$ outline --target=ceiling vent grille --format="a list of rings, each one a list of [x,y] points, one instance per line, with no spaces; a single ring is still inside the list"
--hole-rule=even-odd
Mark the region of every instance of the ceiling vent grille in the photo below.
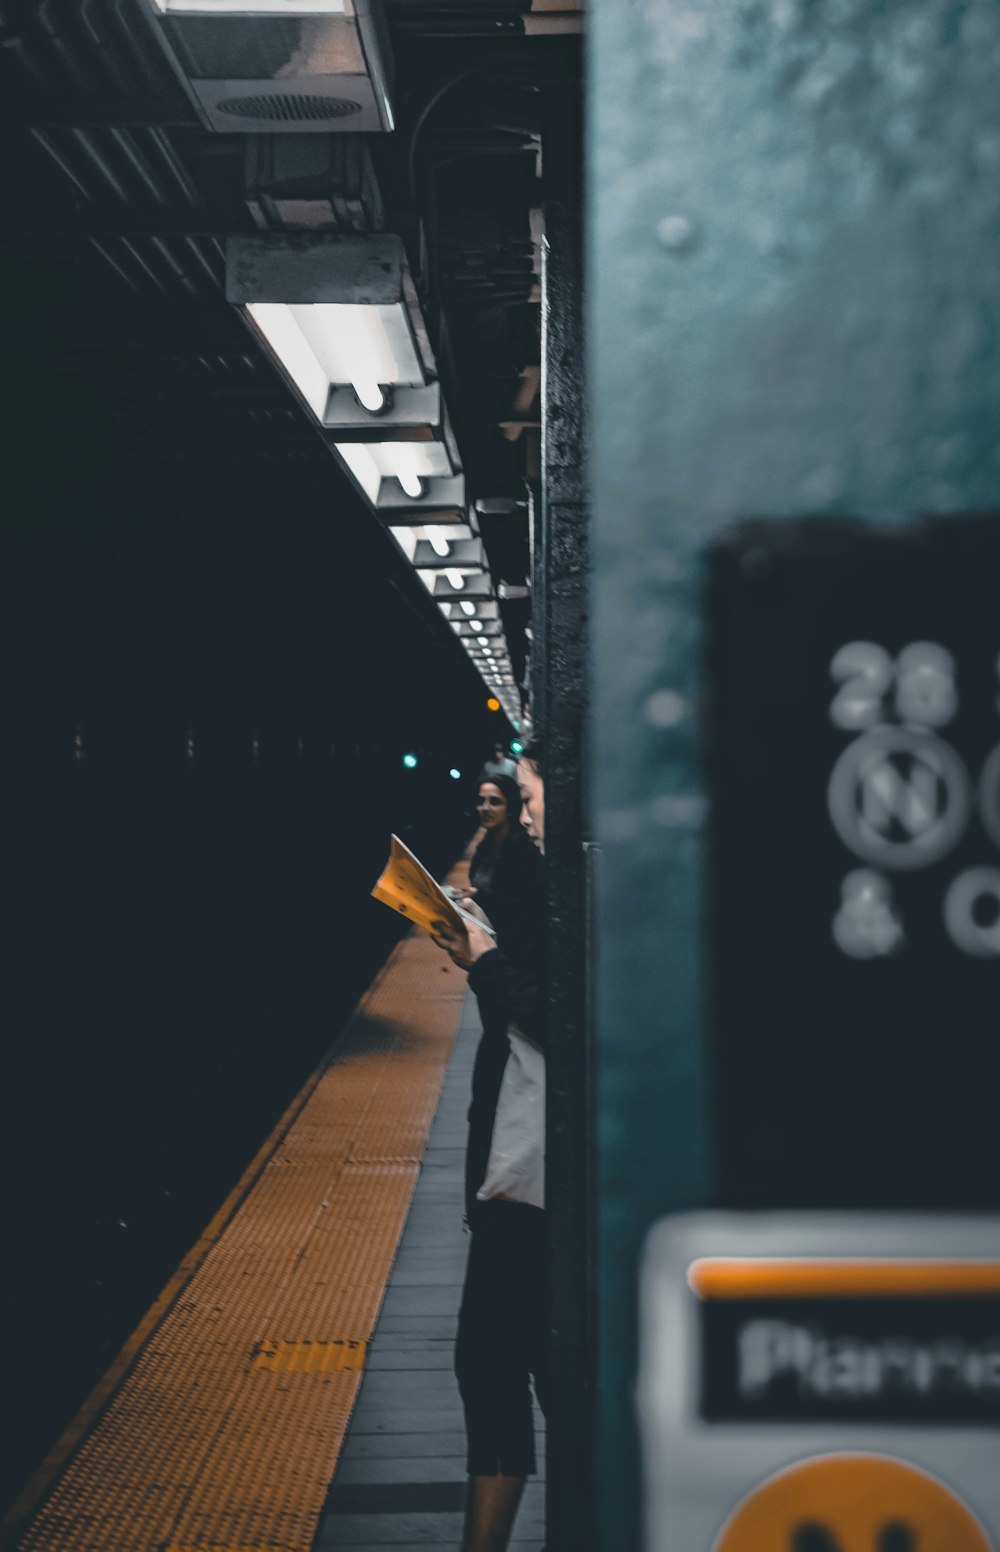
[[[362,112],[362,105],[349,100],[312,94],[278,93],[271,95],[259,94],[243,95],[220,99],[215,105],[216,111],[240,118],[279,123],[316,123],[344,118]]]
[[[206,127],[227,134],[375,133],[391,131],[394,125],[390,96],[392,61],[382,0],[273,0],[273,10],[238,10],[239,0],[136,0]]]

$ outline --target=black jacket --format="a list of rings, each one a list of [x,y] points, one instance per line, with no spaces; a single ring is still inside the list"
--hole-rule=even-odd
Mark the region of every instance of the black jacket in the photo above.
[[[497,933],[498,945],[506,956],[518,965],[536,966],[539,942],[543,929],[544,905],[540,856],[523,830],[519,827],[510,835],[496,859],[490,855],[487,836],[476,850],[470,864],[470,882],[476,890],[476,902],[486,914]]]

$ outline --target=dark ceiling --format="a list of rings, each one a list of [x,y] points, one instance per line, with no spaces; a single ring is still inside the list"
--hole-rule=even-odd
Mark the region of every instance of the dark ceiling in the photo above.
[[[10,507],[4,550],[15,568],[48,565],[99,549],[149,515],[235,504],[280,515],[287,503],[328,504],[361,588],[372,570],[386,573],[457,653],[461,652],[413,574],[350,486],[289,391],[224,298],[224,239],[232,233],[298,229],[304,217],[312,230],[399,232],[407,246],[463,458],[470,499],[508,498],[507,514],[480,518],[494,583],[524,584],[528,568],[527,493],[539,470],[539,223],[545,194],[539,177],[547,85],[574,77],[579,69],[578,17],[559,0],[540,11],[477,0],[390,0],[387,11],[396,76],[392,95],[398,124],[393,134],[218,134],[203,128],[138,9],[145,0],[0,0],[0,116],[4,194],[0,262],[4,282],[8,484],[21,491]],[[516,675],[523,674],[528,601],[501,604]]]

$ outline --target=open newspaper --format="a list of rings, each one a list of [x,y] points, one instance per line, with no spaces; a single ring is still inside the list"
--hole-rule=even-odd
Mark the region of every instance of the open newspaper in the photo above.
[[[371,892],[373,897],[431,933],[435,922],[445,921],[459,931],[463,922],[473,922],[492,934],[493,929],[466,911],[448,895],[398,837],[394,833],[391,837],[389,858],[381,875]]]

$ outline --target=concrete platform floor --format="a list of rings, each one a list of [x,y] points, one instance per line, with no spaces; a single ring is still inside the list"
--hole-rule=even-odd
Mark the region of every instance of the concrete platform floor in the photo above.
[[[464,1004],[457,1041],[445,1079],[411,1207],[367,1359],[363,1381],[313,1551],[389,1552],[402,1547],[418,1547],[428,1552],[456,1552],[460,1542],[465,1489],[465,1442],[461,1404],[452,1369],[452,1353],[468,1243],[463,1224],[463,1163],[472,1067],[480,1031],[476,1002],[470,994]],[[544,1541],[544,1483],[543,1472],[527,1486],[511,1543],[516,1552],[538,1552]],[[544,1421],[535,1409],[539,1463],[544,1461]]]

